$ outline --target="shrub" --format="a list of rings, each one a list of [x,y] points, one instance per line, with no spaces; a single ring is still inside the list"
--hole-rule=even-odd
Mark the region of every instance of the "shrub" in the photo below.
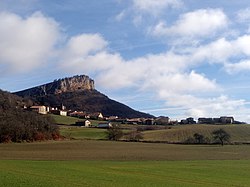
[[[0,143],[5,142],[10,142],[35,141],[40,140],[38,141],[49,139],[53,139],[53,135],[51,134],[58,134],[59,136],[59,130],[57,126],[53,125],[53,123],[51,119],[47,116],[43,116],[35,113],[26,111],[22,111],[21,109],[16,109],[12,111],[7,113],[2,113],[0,116]]]
[[[195,142],[199,144],[204,143],[204,136],[201,134],[197,133],[196,132],[193,136],[195,140]]]
[[[127,134],[127,139],[130,141],[134,141],[138,142],[139,141],[142,139],[143,139],[142,133],[137,131],[132,131]]]
[[[123,135],[123,133],[119,125],[112,125],[114,126],[108,129],[107,130],[107,134],[108,140],[114,140],[116,141],[120,139]]]
[[[53,139],[53,134],[59,135],[59,130],[57,126],[53,125],[53,121],[50,117],[45,115],[41,115],[29,111],[25,111],[21,108],[26,104],[22,99],[17,96],[11,94],[0,90],[0,143],[7,142],[12,142],[33,141],[38,140]]]

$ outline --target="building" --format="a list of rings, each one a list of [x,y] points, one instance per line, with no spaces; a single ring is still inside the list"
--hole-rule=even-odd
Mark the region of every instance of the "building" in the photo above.
[[[199,124],[233,124],[234,122],[234,118],[232,117],[223,116],[219,118],[199,118],[198,121]]]
[[[50,114],[51,113],[56,115],[67,116],[67,111],[61,110],[51,110]]]
[[[82,121],[78,121],[74,124],[77,126],[86,127],[90,127],[91,126],[91,122],[88,120],[84,120]]]
[[[144,123],[146,125],[154,125],[154,119],[146,119]]]
[[[112,128],[112,124],[110,123],[99,123],[97,126],[97,128]]]
[[[213,118],[198,118],[198,123],[201,124],[213,124],[214,122]]]
[[[107,119],[105,120],[110,121],[116,121],[118,118],[118,116],[110,116],[105,118]]]
[[[196,120],[195,122],[194,118],[190,117],[185,119],[184,119],[180,121],[180,124],[196,124]]]
[[[99,119],[103,119],[104,118],[102,114],[103,113],[97,112],[95,113],[89,114],[90,118],[93,119],[98,120]]]
[[[59,115],[63,116],[67,116],[67,111],[61,110],[60,109]]]
[[[46,106],[32,106],[31,105],[30,110],[36,112],[40,114],[45,114],[43,115],[47,114],[47,110]]]
[[[131,124],[135,125],[139,124],[143,124],[145,120],[140,118],[130,118],[132,119],[128,119],[126,120],[127,124]]]
[[[220,122],[223,124],[233,124],[234,122],[234,118],[232,117],[231,117],[224,116],[220,117]]]
[[[82,112],[74,111],[75,112],[71,112],[69,115],[69,116],[74,117],[76,117],[84,119],[89,119],[90,117],[86,112]]]
[[[161,116],[159,118],[158,116],[155,120],[155,124],[158,125],[168,125],[170,122],[170,118],[169,117]]]

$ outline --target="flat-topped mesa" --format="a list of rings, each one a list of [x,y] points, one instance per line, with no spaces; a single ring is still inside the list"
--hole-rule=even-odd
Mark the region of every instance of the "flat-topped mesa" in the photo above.
[[[89,77],[84,75],[79,75],[81,76],[75,76],[73,77],[56,80],[53,83],[56,89],[55,89],[54,93],[57,94],[65,92],[72,92],[82,90],[93,90],[95,89],[94,84],[94,80],[90,79]]]
[[[94,84],[94,80],[90,79],[88,76],[84,75],[79,75],[71,77],[60,79],[53,81],[53,82],[42,85],[28,89],[14,93],[20,96],[41,96],[51,94],[58,94],[66,92],[73,92],[87,90],[95,90]]]

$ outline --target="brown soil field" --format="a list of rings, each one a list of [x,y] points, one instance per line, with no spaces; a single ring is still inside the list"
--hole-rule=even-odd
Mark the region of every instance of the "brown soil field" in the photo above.
[[[120,161],[127,160],[229,160],[250,159],[250,145],[227,145],[223,146],[217,145],[183,145],[173,144],[151,143],[120,142],[108,141],[82,140],[74,140],[72,141],[53,141],[29,143],[22,143],[0,144],[0,159],[17,160],[116,160]]]

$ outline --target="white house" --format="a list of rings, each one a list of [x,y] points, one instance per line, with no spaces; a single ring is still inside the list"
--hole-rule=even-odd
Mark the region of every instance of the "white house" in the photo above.
[[[103,117],[102,113],[98,112],[94,113],[93,113],[89,115],[91,119],[103,119]]]
[[[84,124],[85,122],[85,127],[90,127],[91,126],[91,122],[89,120],[85,120]]]
[[[47,110],[46,106],[31,106],[30,108],[31,110],[36,112],[40,114],[47,114]]]
[[[89,120],[85,120],[83,121],[78,121],[75,123],[77,126],[86,127],[90,127],[91,126],[91,122]]]
[[[61,110],[60,111],[60,115],[63,116],[67,116],[67,111]]]

